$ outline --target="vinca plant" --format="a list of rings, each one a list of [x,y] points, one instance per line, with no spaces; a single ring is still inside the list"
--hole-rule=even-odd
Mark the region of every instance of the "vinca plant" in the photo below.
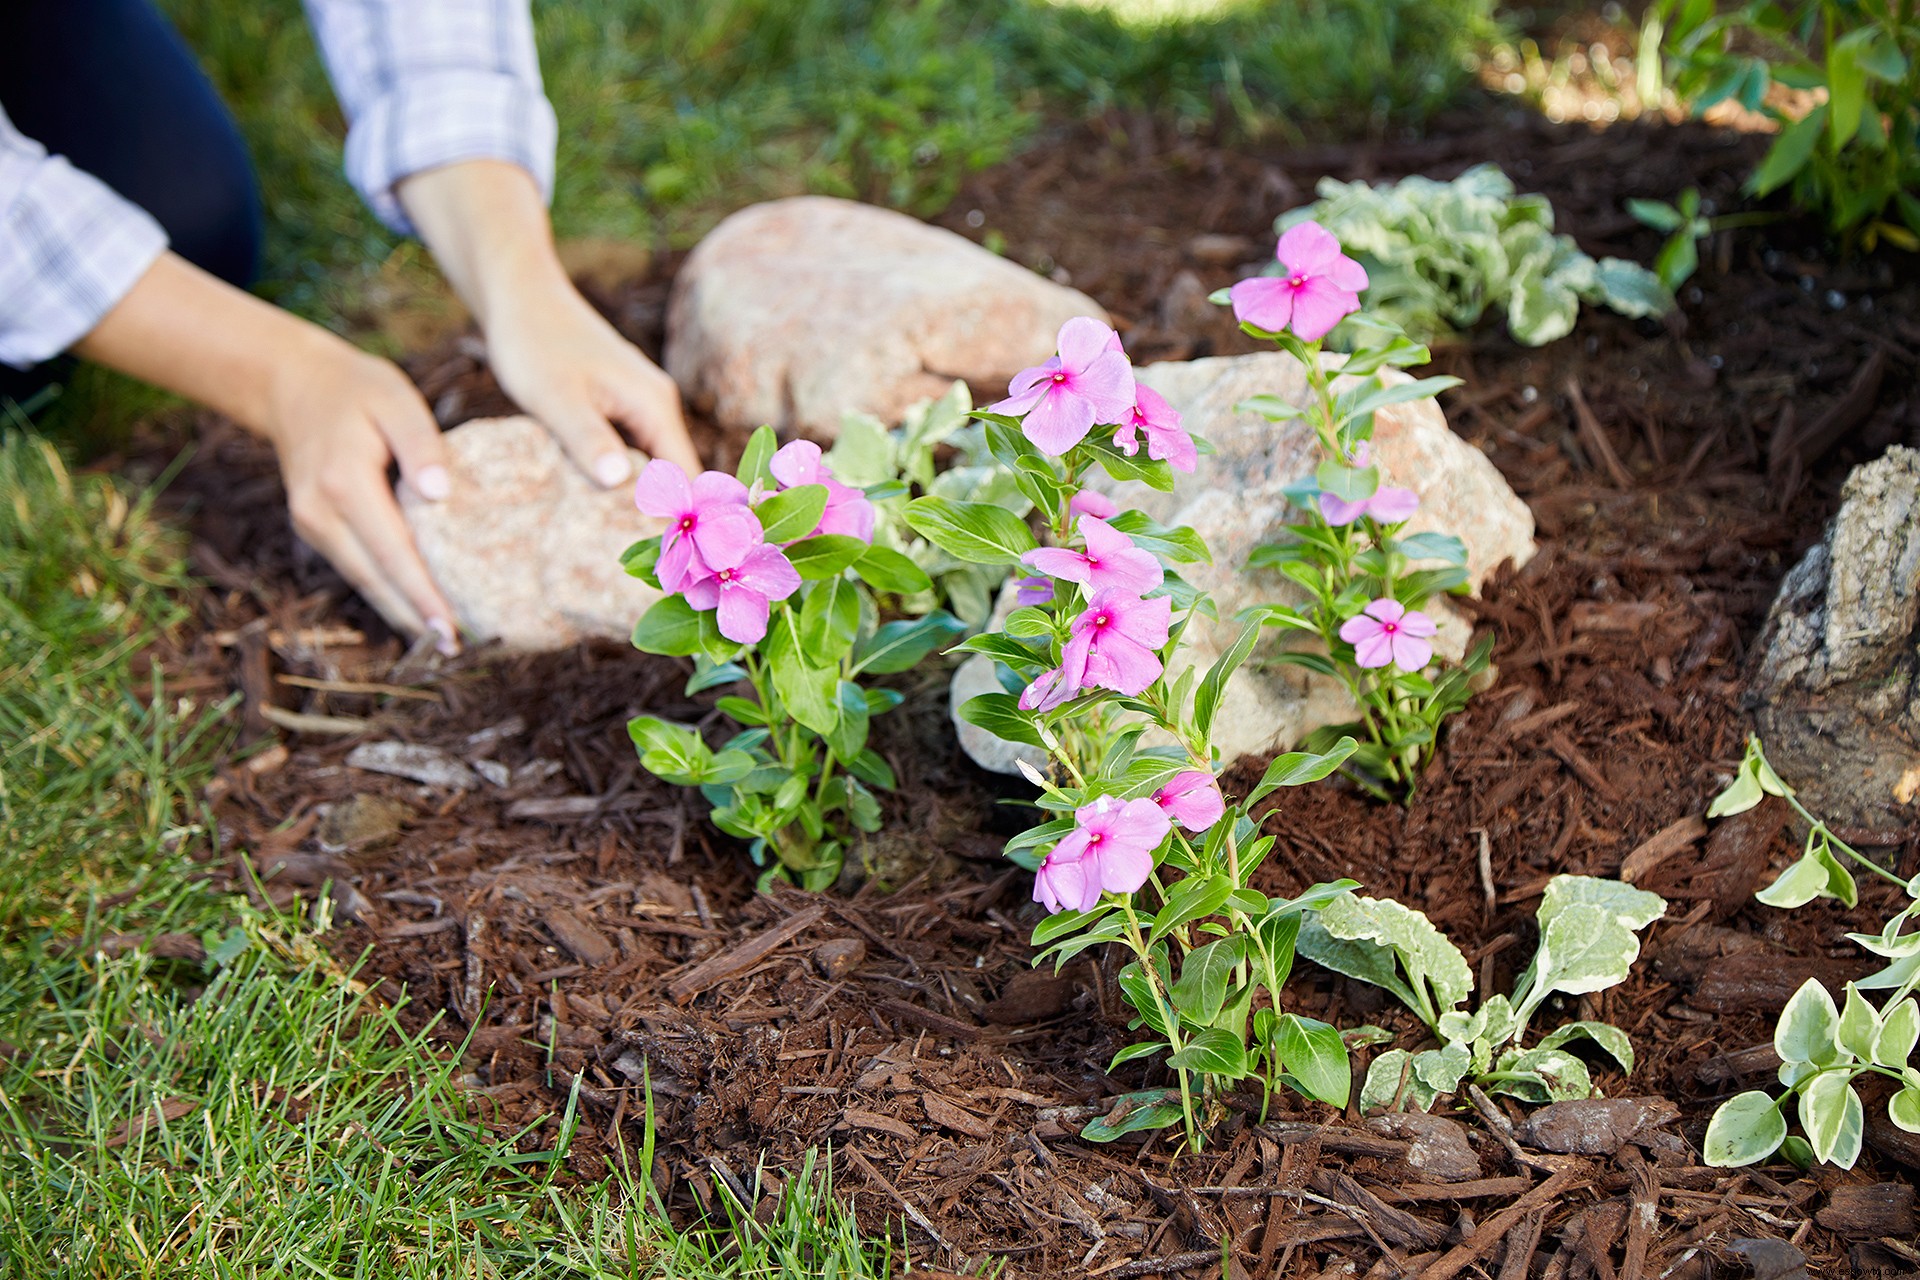
[[[1468,590],[1466,545],[1451,534],[1405,532],[1420,503],[1413,490],[1384,484],[1370,456],[1375,413],[1389,406],[1430,398],[1460,381],[1449,376],[1383,381],[1379,371],[1425,364],[1429,352],[1390,324],[1363,315],[1347,321],[1356,349],[1344,358],[1323,356],[1323,344],[1336,325],[1358,310],[1358,292],[1369,287],[1368,273],[1317,223],[1301,223],[1286,231],[1276,248],[1282,275],[1250,278],[1215,296],[1231,304],[1246,333],[1273,342],[1303,363],[1310,394],[1305,406],[1268,394],[1241,405],[1275,422],[1304,421],[1314,430],[1324,461],[1289,492],[1301,518],[1285,529],[1285,541],[1255,549],[1248,565],[1280,572],[1305,593],[1299,605],[1272,605],[1252,616],[1264,625],[1307,636],[1311,643],[1283,650],[1272,660],[1297,665],[1340,682],[1361,712],[1361,721],[1321,731],[1307,741],[1316,750],[1349,735],[1357,741],[1348,772],[1377,795],[1411,794],[1420,770],[1435,747],[1440,724],[1469,701],[1472,679],[1487,668],[1492,638],[1475,647],[1462,662],[1435,667],[1436,624],[1424,608],[1434,594]]]
[[[882,818],[876,791],[895,787],[893,769],[867,744],[871,720],[901,702],[898,691],[862,684],[872,676],[906,671],[965,630],[944,610],[884,620],[883,602],[928,593],[931,580],[907,555],[873,542],[875,511],[870,495],[837,480],[815,444],[800,440],[778,448],[771,428],[754,434],[733,477],[712,470],[691,478],[666,459],[648,462],[636,485],[639,509],[667,523],[664,534],[638,542],[622,556],[627,571],[668,594],[638,620],[632,642],[643,651],[694,659],[687,695],[732,684],[744,691],[720,697],[717,707],[742,728],[715,750],[694,727],[642,715],[628,725],[643,767],[669,783],[700,787],[716,827],[745,841],[764,872],[819,889],[833,882],[857,834],[877,831]]]
[[[1300,930],[1298,953],[1325,967],[1390,991],[1420,1017],[1441,1045],[1416,1052],[1395,1048],[1379,1054],[1370,1064],[1360,1097],[1361,1109],[1427,1109],[1470,1079],[1489,1091],[1539,1103],[1590,1097],[1594,1092],[1588,1065],[1565,1047],[1582,1039],[1601,1049],[1630,1073],[1635,1057],[1626,1033],[1609,1024],[1585,1020],[1565,1024],[1526,1048],[1528,1025],[1550,996],[1594,993],[1625,981],[1639,952],[1638,932],[1663,916],[1667,905],[1659,896],[1616,881],[1561,874],[1548,882],[1537,915],[1540,945],[1511,995],[1493,994],[1471,1013],[1464,1009],[1475,981],[1465,957],[1422,913],[1395,902],[1345,893],[1317,909]]]
[[[1920,877],[1904,880],[1856,850],[1810,813],[1768,763],[1758,738],[1750,738],[1739,772],[1708,810],[1710,817],[1729,816],[1754,807],[1770,795],[1783,798],[1809,827],[1802,857],[1755,897],[1765,905],[1791,910],[1823,897],[1853,908],[1858,902],[1858,887],[1847,861],[1901,886],[1910,901],[1875,934],[1848,934],[1849,939],[1888,962],[1885,969],[1846,986],[1840,1003],[1818,979],[1809,979],[1786,1003],[1775,1030],[1774,1047],[1782,1061],[1777,1078],[1785,1090],[1777,1097],[1761,1089],[1743,1092],[1719,1106],[1708,1127],[1703,1154],[1710,1165],[1743,1167],[1782,1151],[1802,1167],[1816,1159],[1850,1169],[1861,1151],[1866,1110],[1854,1082],[1863,1075],[1884,1075],[1899,1086],[1886,1102],[1889,1120],[1904,1131],[1920,1133],[1920,1069],[1911,1060],[1920,1035],[1920,1008],[1913,994],[1920,985]],[[1786,1111],[1789,1100],[1797,1100],[1795,1111],[1804,1137],[1790,1134]],[[1889,993],[1876,1005],[1864,992]]]

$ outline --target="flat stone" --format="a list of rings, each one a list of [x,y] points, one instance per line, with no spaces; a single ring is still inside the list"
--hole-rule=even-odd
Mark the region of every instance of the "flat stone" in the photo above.
[[[509,649],[535,651],[565,648],[588,638],[623,639],[660,594],[624,572],[618,558],[629,545],[660,530],[636,509],[630,485],[604,490],[579,471],[544,427],[527,417],[473,420],[444,434],[454,488],[448,500],[432,504],[402,488],[402,509],[428,567],[455,606],[462,630],[476,640],[496,640]],[[646,458],[630,450],[636,472]]]
[[[1418,1177],[1427,1181],[1458,1182],[1479,1178],[1482,1167],[1463,1125],[1445,1117],[1416,1112],[1388,1112],[1365,1121],[1369,1130],[1383,1137],[1402,1140],[1409,1144],[1403,1163]]]
[[[1194,621],[1180,660],[1204,669],[1230,647],[1239,632],[1232,615],[1251,604],[1302,602],[1302,591],[1282,574],[1246,568],[1252,550],[1275,540],[1295,516],[1284,490],[1312,472],[1322,458],[1316,437],[1304,421],[1277,424],[1234,407],[1254,395],[1271,394],[1301,405],[1309,398],[1304,367],[1288,354],[1272,352],[1148,365],[1137,370],[1138,381],[1162,394],[1182,416],[1186,428],[1211,442],[1215,453],[1201,456],[1194,474],[1177,476],[1171,493],[1097,477],[1091,484],[1168,526],[1190,525],[1209,545],[1214,563],[1182,567],[1184,578],[1212,595],[1220,622]],[[1430,400],[1387,407],[1377,413],[1372,455],[1386,483],[1414,489],[1422,501],[1408,531],[1453,533],[1467,544],[1469,581],[1476,590],[1502,561],[1524,564],[1534,552],[1532,515],[1486,457],[1452,432],[1437,404]],[[1276,632],[1263,639],[1253,658],[1231,677],[1214,726],[1214,741],[1225,761],[1287,749],[1316,728],[1352,720],[1356,709],[1337,683],[1295,667],[1260,662],[1283,646]],[[976,762],[1001,772],[1017,772],[1017,760],[1038,756],[1036,749],[1002,743],[967,725],[959,726],[962,745]],[[1434,646],[1442,657],[1458,659],[1469,641],[1472,626],[1460,612],[1438,599],[1429,609],[1441,629]],[[977,655],[955,672],[954,705],[996,688],[989,659]],[[1389,382],[1407,377],[1389,370]]]
[[[1920,784],[1920,460],[1920,451],[1895,445],[1881,458],[1856,468],[1842,488],[1842,504],[1823,538],[1783,580],[1759,642],[1763,653],[1748,694],[1770,760],[1815,812],[1835,824],[1894,830],[1912,822]]]
[[[692,252],[676,279],[667,322],[666,365],[690,406],[728,428],[773,427],[830,441],[846,413],[860,410],[892,423],[915,401],[940,397],[956,378],[999,395],[1014,374],[1051,356],[1060,326],[1074,316],[1106,317],[1097,303],[949,232],[896,212],[845,200],[809,195],[751,206],[725,219]]]
[[[1548,1152],[1597,1156],[1611,1154],[1629,1142],[1644,1142],[1660,1129],[1678,1120],[1679,1110],[1671,1101],[1661,1097],[1595,1098],[1557,1102],[1533,1112],[1522,1125],[1520,1138],[1531,1145]]]
[[[436,747],[388,740],[360,744],[349,753],[345,761],[348,767],[410,779],[427,786],[458,790],[472,789],[479,785],[479,777],[459,759]]]

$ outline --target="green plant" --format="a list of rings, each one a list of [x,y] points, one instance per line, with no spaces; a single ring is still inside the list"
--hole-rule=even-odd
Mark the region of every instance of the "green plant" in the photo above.
[[[1852,1082],[1862,1074],[1882,1074],[1901,1085],[1887,1102],[1889,1120],[1905,1131],[1920,1133],[1920,1070],[1909,1062],[1920,1036],[1920,1008],[1911,994],[1920,986],[1920,929],[1909,928],[1920,920],[1920,875],[1905,881],[1853,848],[1807,810],[1767,762],[1758,738],[1750,738],[1739,772],[1708,810],[1710,818],[1733,815],[1754,807],[1770,795],[1783,798],[1809,827],[1802,857],[1755,897],[1765,905],[1794,909],[1818,898],[1831,898],[1850,908],[1858,904],[1858,889],[1852,873],[1836,854],[1902,887],[1913,902],[1889,919],[1878,934],[1848,934],[1852,941],[1889,962],[1880,972],[1846,985],[1841,1006],[1817,979],[1809,979],[1782,1008],[1773,1043],[1782,1061],[1778,1077],[1786,1091],[1777,1098],[1759,1089],[1738,1094],[1715,1111],[1706,1135],[1704,1155],[1709,1165],[1738,1166],[1759,1162],[1782,1148],[1802,1166],[1816,1159],[1849,1169],[1858,1157],[1864,1134],[1864,1105]],[[1803,1138],[1790,1137],[1784,1106],[1796,1096]],[[1891,991],[1878,1007],[1862,995],[1864,991]]]
[[[1397,1048],[1380,1054],[1371,1062],[1361,1094],[1362,1109],[1407,1107],[1423,1111],[1470,1079],[1493,1091],[1536,1103],[1587,1097],[1594,1091],[1586,1064],[1564,1047],[1575,1040],[1589,1040],[1630,1072],[1635,1058],[1626,1033],[1608,1024],[1583,1020],[1563,1025],[1531,1047],[1522,1047],[1529,1022],[1549,996],[1593,993],[1624,982],[1639,951],[1638,932],[1665,914],[1666,903],[1658,896],[1615,881],[1563,874],[1549,880],[1538,913],[1540,945],[1511,996],[1492,994],[1471,1015],[1463,1009],[1474,982],[1467,959],[1422,913],[1393,902],[1346,894],[1317,909],[1300,930],[1298,953],[1343,975],[1387,989],[1415,1012],[1443,1046],[1411,1053]]]
[[[687,695],[727,685],[744,685],[747,696],[723,695],[717,708],[744,728],[715,750],[694,727],[642,715],[628,725],[643,767],[667,782],[701,788],[718,828],[745,841],[765,880],[781,875],[816,890],[834,882],[856,832],[878,831],[882,813],[873,791],[894,789],[893,768],[867,744],[871,719],[897,706],[904,696],[892,689],[862,687],[860,678],[906,671],[965,628],[942,610],[883,622],[875,592],[905,596],[930,592],[931,580],[906,555],[871,542],[876,518],[869,496],[836,480],[816,444],[799,440],[777,450],[772,428],[762,427],[750,440],[735,477],[710,471],[690,480],[676,465],[657,458],[644,470],[637,489],[642,510],[667,522],[667,533],[635,543],[622,558],[629,573],[669,593],[638,620],[632,642],[647,652],[695,659]]]
[[[1910,0],[1751,0],[1724,10],[1712,0],[1658,0],[1643,19],[1665,50],[1671,86],[1696,114],[1729,100],[1775,119],[1780,133],[1746,183],[1749,193],[1762,197],[1790,184],[1794,204],[1823,218],[1833,231],[1857,238],[1869,249],[1881,238],[1909,250],[1920,250],[1920,14]],[[1825,97],[1802,111],[1770,91],[1775,86]],[[1889,218],[1894,209],[1904,226]]]
[[[1651,271],[1615,257],[1596,261],[1580,251],[1571,237],[1553,234],[1554,210],[1543,195],[1518,195],[1512,181],[1494,164],[1481,164],[1448,183],[1415,176],[1387,186],[1323,179],[1317,189],[1321,200],[1283,215],[1276,224],[1281,231],[1311,219],[1331,230],[1368,271],[1370,313],[1397,324],[1418,341],[1430,341],[1475,326],[1489,307],[1504,308],[1509,329],[1516,341],[1537,347],[1570,333],[1583,301],[1636,317],[1664,314],[1673,307],[1672,295]]]
[[[991,455],[982,426],[971,419],[972,403],[965,383],[956,381],[943,397],[910,405],[894,429],[868,414],[850,411],[825,459],[843,482],[865,489],[876,510],[873,543],[904,553],[932,579],[931,591],[904,596],[900,606],[909,613],[927,613],[944,606],[974,631],[986,626],[1005,571],[958,559],[916,533],[906,521],[906,502],[916,494],[1000,507],[1017,518],[1025,518],[1033,506],[1014,481],[1014,473]],[[950,463],[942,470],[938,451],[952,450]]]

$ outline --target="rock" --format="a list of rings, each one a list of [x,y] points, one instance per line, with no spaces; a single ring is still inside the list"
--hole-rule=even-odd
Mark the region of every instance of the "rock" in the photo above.
[[[699,244],[678,274],[669,307],[665,364],[691,406],[729,429],[763,424],[829,441],[848,411],[864,411],[892,423],[913,402],[940,396],[956,378],[997,394],[1020,369],[1038,364],[1053,353],[1059,327],[1075,315],[1106,316],[1097,303],[953,234],[898,213],[841,199],[797,197],[752,206],[728,217]]]
[[[1595,1098],[1553,1103],[1532,1113],[1522,1125],[1519,1137],[1530,1145],[1550,1152],[1585,1155],[1610,1155],[1629,1142],[1644,1142],[1656,1132],[1679,1117],[1679,1108],[1663,1097]]]
[[[444,434],[454,488],[448,500],[432,504],[402,489],[402,509],[429,568],[455,606],[462,629],[477,639],[494,639],[514,650],[562,649],[591,636],[623,641],[659,593],[623,572],[618,559],[627,546],[659,529],[636,509],[629,485],[604,490],[580,472],[544,427],[526,417],[470,421]],[[633,452],[636,471],[646,459]]]
[[[1416,1112],[1388,1112],[1365,1121],[1369,1130],[1383,1137],[1401,1140],[1410,1144],[1403,1161],[1420,1180],[1441,1182],[1457,1182],[1479,1178],[1481,1166],[1464,1126],[1448,1118]]]
[[[866,945],[860,938],[837,938],[821,943],[813,949],[812,957],[817,968],[823,977],[831,981],[837,981],[846,977],[859,968],[866,958]]]
[[[984,655],[975,655],[965,660],[954,670],[949,689],[950,713],[960,745],[967,756],[980,767],[996,773],[1019,775],[1021,761],[1037,769],[1044,769],[1048,755],[1040,748],[1028,744],[1007,742],[986,730],[960,718],[959,710],[969,700],[980,695],[1005,691],[997,676],[994,662]],[[995,614],[996,622],[1005,612]]]
[[[1289,355],[1276,352],[1149,365],[1137,370],[1139,382],[1158,391],[1182,414],[1186,428],[1208,439],[1216,450],[1168,493],[1099,478],[1095,486],[1167,525],[1190,525],[1206,540],[1215,563],[1184,566],[1183,577],[1212,594],[1220,622],[1194,621],[1182,657],[1203,669],[1229,647],[1239,632],[1231,617],[1248,605],[1299,601],[1299,589],[1278,573],[1245,569],[1254,548],[1273,541],[1292,514],[1284,490],[1312,472],[1320,459],[1317,441],[1304,421],[1277,425],[1233,407],[1256,394],[1274,394],[1302,404],[1308,395],[1303,367]],[[1454,533],[1466,542],[1470,579],[1475,588],[1506,559],[1522,565],[1534,552],[1532,514],[1483,455],[1454,434],[1432,400],[1383,408],[1377,415],[1372,454],[1386,482],[1414,489],[1423,500],[1409,530]],[[1213,731],[1224,761],[1287,748],[1316,728],[1353,719],[1354,707],[1335,682],[1294,667],[1260,666],[1258,658],[1281,644],[1276,634],[1230,680]],[[1006,744],[970,726],[960,725],[961,744],[977,763],[1000,772],[1016,773],[1015,760],[1039,758],[1037,749]],[[954,705],[997,688],[989,659],[976,656],[955,672]],[[1472,631],[1462,614],[1438,602],[1432,611],[1440,627],[1436,650],[1458,659]]]
[[[349,767],[401,777],[429,786],[458,790],[472,789],[479,785],[479,777],[461,761],[443,750],[430,746],[389,740],[360,744],[349,753],[344,763]]]
[[[413,808],[404,802],[377,795],[363,793],[354,795],[326,807],[316,833],[317,840],[322,850],[329,853],[350,852],[373,847],[393,839],[415,814]]]
[[[1920,622],[1920,452],[1896,445],[1880,458],[1855,469],[1842,488],[1842,504],[1823,538],[1784,579],[1759,642],[1763,654],[1748,694],[1770,760],[1816,813],[1832,823],[1887,830],[1911,823],[1915,797],[1920,791],[1920,655],[1915,626]]]

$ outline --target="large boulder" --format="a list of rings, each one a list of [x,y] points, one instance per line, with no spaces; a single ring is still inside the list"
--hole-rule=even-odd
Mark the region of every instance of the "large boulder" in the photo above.
[[[622,571],[618,558],[630,543],[660,530],[636,509],[630,486],[602,489],[578,470],[545,428],[526,416],[470,421],[444,434],[453,486],[449,499],[430,503],[402,489],[402,509],[428,567],[458,611],[461,628],[476,640],[496,640],[515,650],[552,650],[594,637],[621,640],[660,594]],[[645,460],[635,453],[636,471]]]
[[[1912,823],[1915,794],[1920,791],[1920,550],[1920,452],[1896,445],[1879,459],[1856,468],[1842,488],[1842,505],[1819,543],[1784,578],[1759,642],[1763,653],[1748,694],[1770,761],[1824,819],[1840,824],[1892,830]]]
[[[665,363],[690,405],[730,429],[766,424],[826,441],[833,438],[845,413],[858,410],[892,423],[912,403],[942,395],[955,379],[998,392],[1015,373],[1052,355],[1059,326],[1076,315],[1106,317],[1099,304],[953,234],[893,211],[828,197],[797,197],[752,206],[728,217],[695,248],[677,277],[669,309]]]
[[[1206,540],[1215,562],[1183,567],[1183,577],[1213,596],[1220,622],[1195,621],[1181,652],[1184,660],[1205,668],[1230,646],[1239,632],[1232,616],[1251,604],[1301,602],[1301,589],[1279,574],[1245,567],[1254,548],[1275,541],[1283,525],[1298,515],[1283,491],[1313,471],[1321,458],[1317,439],[1303,420],[1278,425],[1234,407],[1252,396],[1271,393],[1303,406],[1310,396],[1303,366],[1291,356],[1275,352],[1149,365],[1136,370],[1139,382],[1161,393],[1182,416],[1185,427],[1213,443],[1193,474],[1178,476],[1173,492],[1160,492],[1141,484],[1094,481],[1124,506],[1138,508],[1165,525],[1190,525]],[[1416,490],[1422,502],[1409,530],[1451,533],[1464,539],[1474,589],[1503,561],[1525,562],[1534,553],[1532,515],[1484,455],[1451,432],[1437,404],[1429,400],[1387,407],[1377,413],[1372,455],[1386,482]],[[1288,748],[1316,728],[1351,720],[1356,710],[1338,684],[1297,667],[1261,663],[1282,641],[1275,632],[1231,679],[1214,726],[1215,743],[1226,761]],[[1472,630],[1460,613],[1439,602],[1432,610],[1441,629],[1435,647],[1444,657],[1459,658]]]

